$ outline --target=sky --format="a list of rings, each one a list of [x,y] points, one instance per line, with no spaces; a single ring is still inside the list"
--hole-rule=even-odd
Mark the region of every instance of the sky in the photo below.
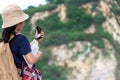
[[[23,9],[27,9],[28,6],[36,6],[34,7],[41,5],[39,4],[43,5],[46,4],[45,0],[0,0],[1,1],[0,4],[0,12],[1,14],[1,10],[6,6],[10,4],[18,4],[21,8],[21,9],[25,10]]]

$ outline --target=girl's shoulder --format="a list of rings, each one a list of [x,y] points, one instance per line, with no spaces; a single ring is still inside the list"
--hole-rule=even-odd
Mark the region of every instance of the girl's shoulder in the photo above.
[[[16,34],[16,37],[21,38],[28,38],[23,34]]]
[[[24,40],[28,40],[26,36],[22,34],[18,34],[12,39],[15,40],[19,41]]]

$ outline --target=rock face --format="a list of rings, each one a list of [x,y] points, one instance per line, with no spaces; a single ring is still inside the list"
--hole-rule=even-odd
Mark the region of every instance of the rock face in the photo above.
[[[120,35],[119,37],[120,33],[120,30],[119,32],[120,28],[115,18],[116,17],[110,17],[112,18],[108,18],[104,23],[103,26],[104,30],[108,32],[112,35],[114,39],[118,41],[120,44]]]
[[[51,53],[52,51],[53,59],[48,63],[52,64],[54,63],[60,66],[63,66],[69,69],[72,69],[69,71],[71,72],[67,74],[68,78],[68,80],[116,80],[115,73],[115,72],[117,65],[117,60],[115,57],[115,51],[113,47],[109,42],[108,40],[104,39],[105,47],[104,51],[94,46],[89,42],[83,41],[79,41],[70,43],[67,45],[63,44],[59,46],[53,46],[51,49]],[[98,7],[95,8],[100,11],[101,11],[103,15],[106,19],[106,20],[102,25],[104,31],[110,33],[115,41],[117,41],[120,45],[120,28],[116,19],[115,15],[111,12],[110,13],[110,8],[111,6],[107,4],[108,3],[103,0],[101,0]],[[35,26],[35,22],[39,19],[44,20],[44,18],[49,16],[51,14],[55,12],[58,12],[58,16],[59,16],[61,21],[65,21],[66,19],[66,9],[65,5],[61,4],[63,5],[59,5],[55,10],[42,12],[35,13],[31,19],[31,24],[34,26]],[[93,16],[97,13],[96,12],[92,12],[92,6],[91,2],[90,4],[86,3],[88,4],[82,6],[83,8],[87,8],[86,11]],[[87,33],[95,33],[95,25],[93,24],[86,30],[84,31]],[[113,0],[109,0],[111,1],[105,0],[109,2],[113,2],[117,3]],[[107,56],[104,55],[107,54]],[[111,14],[111,18],[110,16]],[[34,27],[33,28],[34,31]]]
[[[66,8],[64,4],[60,4],[62,5],[58,5],[58,7],[54,10],[50,11],[38,12],[34,14],[33,15],[30,20],[31,25],[32,23],[31,35],[35,29],[36,24],[35,23],[36,21],[40,19],[41,20],[43,20],[51,14],[57,12],[58,12],[58,15],[61,21],[65,21],[66,19]]]
[[[38,12],[34,14],[33,15],[30,20],[31,24],[34,26],[35,26],[35,22],[40,19],[43,20],[51,14],[57,12],[58,12],[58,15],[61,21],[65,21],[66,17],[66,8],[64,4],[60,4],[62,5],[58,5],[58,7],[54,10],[41,12]]]
[[[69,70],[69,68],[71,69],[72,67],[72,71],[68,75],[68,80],[116,80],[115,78],[115,74],[114,74],[116,67],[117,62],[116,61],[114,53],[114,49],[111,54],[110,52],[108,55],[110,56],[104,57],[104,56],[102,52],[102,50],[98,49],[93,46],[88,42],[83,42],[77,41],[79,42],[70,43],[67,47],[67,45],[56,46],[52,47],[51,52],[52,52],[54,57],[54,61],[50,61],[50,64],[55,63],[58,65],[67,67]],[[106,40],[106,44],[109,45],[110,47],[105,47],[109,49],[108,50],[113,46],[111,46],[110,45]]]

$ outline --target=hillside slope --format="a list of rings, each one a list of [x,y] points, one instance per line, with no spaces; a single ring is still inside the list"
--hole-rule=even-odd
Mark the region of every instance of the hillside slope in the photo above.
[[[30,6],[25,12],[29,14],[30,18],[27,22],[23,31],[28,37],[31,41],[33,37],[30,36],[34,34],[36,24],[37,25],[40,25],[45,33],[45,37],[43,41],[41,42],[40,47],[44,52],[44,55],[42,59],[37,63],[37,67],[41,70],[43,71],[44,79],[47,80],[119,80],[120,78],[120,46],[120,14],[119,0],[92,0],[94,1],[88,0],[77,0],[73,2],[72,0],[63,0],[63,2],[58,2],[60,1],[54,0],[57,2],[55,2],[51,0],[47,0],[52,2],[50,2],[50,3],[44,6],[34,7]]]

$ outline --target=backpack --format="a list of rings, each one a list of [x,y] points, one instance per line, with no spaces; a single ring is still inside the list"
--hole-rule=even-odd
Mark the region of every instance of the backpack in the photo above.
[[[13,56],[10,48],[9,43],[0,42],[0,80],[19,80],[18,72],[14,62]]]

